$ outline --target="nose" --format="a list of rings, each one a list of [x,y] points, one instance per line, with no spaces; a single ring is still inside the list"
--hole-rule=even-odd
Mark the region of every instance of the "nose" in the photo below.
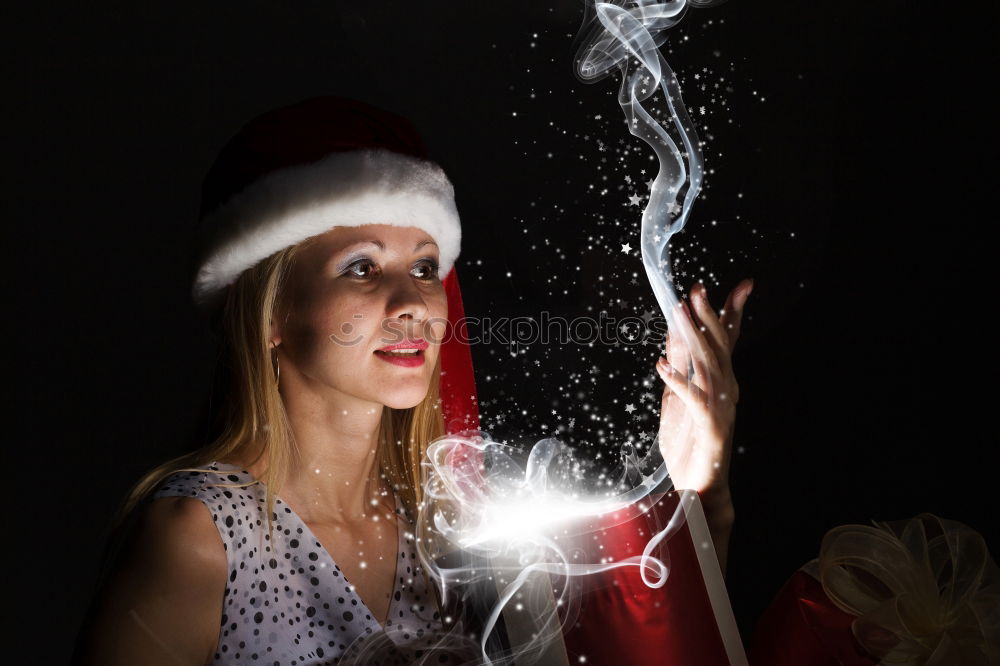
[[[409,276],[400,279],[392,280],[388,288],[388,292],[385,316],[391,328],[414,337],[423,337],[420,328],[428,313],[428,307],[420,291]]]

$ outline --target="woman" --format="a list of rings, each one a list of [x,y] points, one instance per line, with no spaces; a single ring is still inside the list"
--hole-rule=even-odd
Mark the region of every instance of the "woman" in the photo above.
[[[439,382],[463,382],[462,376],[441,377],[442,353],[456,344],[447,330],[461,304],[453,269],[462,237],[451,184],[438,166],[429,161],[417,134],[406,120],[357,102],[330,97],[313,99],[265,114],[248,124],[227,145],[205,179],[195,298],[212,316],[228,359],[229,378],[219,436],[204,448],[160,466],[136,484],[122,513],[137,516],[132,538],[96,600],[76,651],[77,663],[243,663],[294,664],[334,662],[387,628],[410,640],[448,624],[416,560],[410,528],[420,500],[420,458],[428,442],[445,433],[444,417],[461,419],[453,404],[439,402]],[[711,445],[726,453],[729,412],[724,412]],[[698,316],[712,316],[711,337],[725,326],[702,304]],[[713,489],[725,486],[724,468],[710,473]],[[467,388],[447,390],[473,400]]]

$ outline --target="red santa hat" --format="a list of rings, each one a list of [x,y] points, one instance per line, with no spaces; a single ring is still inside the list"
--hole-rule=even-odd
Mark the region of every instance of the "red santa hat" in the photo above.
[[[278,251],[339,226],[382,224],[421,228],[439,245],[439,268],[448,298],[450,333],[441,347],[442,408],[448,433],[479,426],[471,356],[464,327],[464,312],[455,264],[460,251],[461,227],[451,182],[440,166],[429,159],[424,143],[411,123],[402,117],[356,100],[324,95],[264,113],[247,123],[223,148],[204,180],[199,227],[195,242],[192,295],[197,306],[217,316],[225,292],[241,273]]]

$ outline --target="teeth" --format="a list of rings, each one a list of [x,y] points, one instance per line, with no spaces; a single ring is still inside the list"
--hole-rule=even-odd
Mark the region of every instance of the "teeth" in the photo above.
[[[386,351],[382,351],[382,353],[392,355],[400,355],[398,356],[406,355],[411,356],[417,354],[419,350],[414,349],[412,350],[402,350]]]

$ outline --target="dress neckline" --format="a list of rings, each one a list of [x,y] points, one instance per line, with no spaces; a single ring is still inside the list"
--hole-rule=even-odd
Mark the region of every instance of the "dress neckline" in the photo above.
[[[394,617],[397,601],[403,602],[399,585],[400,577],[400,563],[405,555],[403,547],[403,533],[400,528],[398,518],[405,515],[404,510],[398,496],[393,492],[394,502],[396,506],[396,549],[392,587],[386,616],[381,623],[357,592],[356,588],[336,562],[332,555],[305,521],[279,496],[275,496],[275,508],[281,505],[288,517],[302,529],[302,536],[315,543],[319,553],[318,557],[326,560],[319,562],[320,568],[325,568],[328,564],[333,566],[333,570],[338,572],[340,579],[335,579],[335,583],[344,585],[349,596],[357,602],[360,613],[364,615],[359,621],[374,630],[388,626]],[[266,484],[253,476],[249,471],[236,464],[215,461],[207,466],[220,468],[224,466],[228,468],[218,470],[229,473],[238,473],[266,490]]]

